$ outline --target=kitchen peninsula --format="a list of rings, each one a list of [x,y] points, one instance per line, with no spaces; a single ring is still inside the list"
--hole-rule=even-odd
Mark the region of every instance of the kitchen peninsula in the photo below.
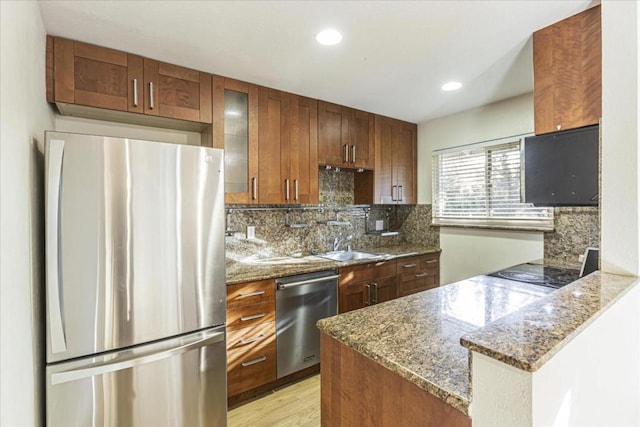
[[[578,335],[610,308],[619,298],[636,285],[637,278],[596,272],[554,292],[546,288],[484,276],[480,276],[379,305],[321,320],[318,325],[322,333],[321,365],[322,426],[352,425],[461,426],[473,426],[528,425],[519,412],[529,412],[528,416],[533,418],[536,407],[529,399],[536,399],[530,378]],[[491,389],[486,383],[495,383],[495,376],[486,373],[487,360],[491,369],[496,360],[512,371],[518,371],[533,391],[509,394],[510,382],[504,382],[504,375],[500,378],[504,394],[481,395]],[[482,363],[486,370],[475,379],[476,363]],[[511,405],[503,405],[504,401],[510,401]]]

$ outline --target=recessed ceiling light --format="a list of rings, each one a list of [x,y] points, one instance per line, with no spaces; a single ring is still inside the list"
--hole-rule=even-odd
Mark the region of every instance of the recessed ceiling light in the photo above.
[[[454,81],[452,81],[444,84],[441,88],[444,91],[452,91],[460,89],[462,87],[462,83]]]
[[[319,32],[316,36],[316,41],[321,44],[329,46],[331,45],[335,45],[341,42],[342,38],[341,33],[333,29],[326,29]]]

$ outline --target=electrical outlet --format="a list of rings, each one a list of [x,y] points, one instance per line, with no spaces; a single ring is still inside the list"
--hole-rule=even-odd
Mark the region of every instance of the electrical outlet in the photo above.
[[[375,225],[375,230],[377,231],[379,231],[383,230],[384,226],[384,221],[382,220],[376,220]]]
[[[247,239],[255,239],[255,226],[247,226]]]
[[[578,257],[578,260],[581,264],[584,260],[584,254],[580,254]]]

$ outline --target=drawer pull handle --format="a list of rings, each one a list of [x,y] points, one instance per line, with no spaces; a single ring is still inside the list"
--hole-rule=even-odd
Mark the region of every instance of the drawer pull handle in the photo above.
[[[413,263],[411,264],[406,264],[402,266],[405,268],[413,268],[417,266],[417,264]]]
[[[257,291],[249,293],[241,293],[239,296],[239,298],[244,298],[248,297],[261,295],[265,294],[265,291],[263,290],[259,290],[261,291]]]
[[[416,279],[417,278],[420,278],[429,276],[429,274],[427,273],[418,273],[420,274],[415,274]]]
[[[239,319],[242,321],[248,321],[253,320],[264,317],[267,314],[265,313],[261,313],[257,314],[248,316],[244,316]]]
[[[426,263],[429,264],[437,263],[439,261],[435,259],[433,260],[427,260]]]
[[[246,367],[259,363],[263,362],[268,358],[264,355],[256,359],[247,362],[243,362],[240,364],[244,367]]]
[[[252,343],[263,339],[266,337],[265,334],[261,334],[258,336],[250,339],[244,340],[246,339],[241,339],[240,342],[241,345],[244,345]]]

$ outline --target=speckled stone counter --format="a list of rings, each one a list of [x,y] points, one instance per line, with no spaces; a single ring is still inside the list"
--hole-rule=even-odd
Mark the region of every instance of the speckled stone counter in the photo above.
[[[226,267],[226,279],[227,285],[294,275],[318,271],[334,269],[351,265],[368,263],[383,259],[392,259],[407,256],[440,252],[439,248],[410,245],[398,245],[400,246],[376,247],[359,247],[358,250],[379,254],[381,258],[373,259],[343,262],[333,261],[313,255],[294,257],[280,257],[262,258],[258,256],[245,257],[240,261],[227,260]]]
[[[595,272],[562,288],[516,312],[502,318],[485,327],[468,333],[462,336],[461,343],[469,349],[529,372],[536,371],[563,347],[590,324],[613,303],[639,282],[639,278]]]
[[[470,403],[469,359],[467,350],[460,345],[460,337],[544,297],[552,289],[486,276],[480,276],[470,279],[322,320],[318,324],[320,330],[401,376],[466,414]]]

